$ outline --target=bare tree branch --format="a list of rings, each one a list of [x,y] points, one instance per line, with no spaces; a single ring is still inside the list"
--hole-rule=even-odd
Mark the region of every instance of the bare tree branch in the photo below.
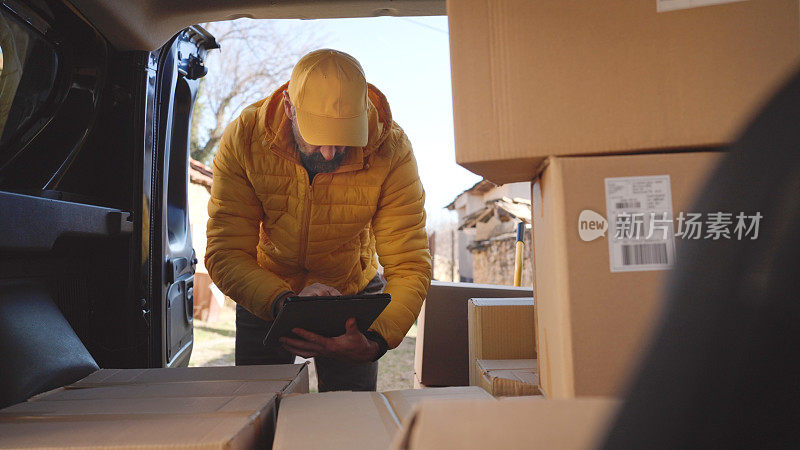
[[[320,34],[302,33],[276,26],[274,22],[260,20],[241,19],[233,21],[200,24],[214,35],[221,48],[210,53],[206,62],[209,72],[202,80],[193,115],[191,135],[191,154],[193,158],[208,164],[215,154],[225,127],[240,114],[243,108],[267,96],[279,86],[288,80],[295,62],[304,54],[319,47]]]

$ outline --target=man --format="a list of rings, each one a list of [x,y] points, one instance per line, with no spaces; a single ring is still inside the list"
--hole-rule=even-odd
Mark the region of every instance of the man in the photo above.
[[[352,56],[327,48],[305,55],[295,66],[289,81],[268,97],[246,108],[226,129],[213,164],[213,185],[208,207],[207,248],[204,262],[215,285],[237,302],[236,365],[292,363],[295,355],[315,359],[320,390],[376,390],[377,361],[387,350],[398,346],[418,315],[431,279],[431,260],[425,228],[424,193],[408,138],[392,118],[387,100],[379,90],[366,82],[362,67]],[[291,295],[307,296],[376,293],[384,289],[393,299],[367,332],[361,334],[352,318],[345,323],[346,334],[329,339],[303,330],[294,330],[300,339],[282,338],[283,352],[268,354],[261,342],[285,299]],[[385,279],[378,274],[378,260],[383,267]]]

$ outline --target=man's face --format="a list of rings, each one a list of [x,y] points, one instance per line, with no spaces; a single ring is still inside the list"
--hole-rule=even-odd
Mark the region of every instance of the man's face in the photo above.
[[[317,146],[307,143],[301,136],[297,122],[294,108],[288,99],[288,95],[285,95],[284,104],[287,116],[290,118],[292,125],[292,132],[299,151],[301,160],[304,166],[311,171],[319,173],[333,172],[339,167],[344,157],[348,147],[344,146]]]
[[[339,167],[344,157],[347,147],[341,146],[314,146],[305,142],[300,134],[296,120],[292,119],[292,125],[293,135],[298,148],[303,165],[311,171],[319,173],[333,172]]]

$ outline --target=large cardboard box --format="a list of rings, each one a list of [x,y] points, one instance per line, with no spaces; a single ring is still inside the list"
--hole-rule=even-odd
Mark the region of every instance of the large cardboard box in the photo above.
[[[617,401],[602,399],[553,400],[520,398],[512,401],[493,402],[447,401],[430,402],[419,405],[400,433],[395,438],[391,448],[397,450],[447,449],[535,449],[584,450],[598,447],[618,405]]]
[[[0,448],[51,449],[57,448],[106,449],[154,449],[177,448],[208,449],[236,449],[269,448],[270,422],[274,420],[275,394],[269,394],[265,403],[254,405],[252,409],[222,410],[176,414],[88,414],[46,417],[40,416],[5,416],[0,423]]]
[[[468,351],[468,332],[467,303],[470,298],[494,298],[531,297],[533,293],[532,287],[519,287],[465,283],[454,283],[433,281],[431,285],[417,322],[417,335],[414,368],[420,383],[429,386],[469,386],[470,365]]]
[[[481,387],[495,397],[506,397],[529,396],[540,394],[539,386],[538,363],[535,359],[484,360],[483,360],[478,358],[476,365],[479,376],[476,384]]]
[[[159,369],[102,369],[73,384],[40,394],[24,402],[0,410],[0,447],[33,448],[79,447],[84,448],[163,448],[173,446],[215,449],[269,447],[274,434],[277,403],[282,395],[308,392],[308,365],[297,365]]]
[[[515,359],[536,359],[534,302],[534,298],[474,298],[469,300],[468,309],[468,337],[470,369],[470,385],[480,386],[482,377],[481,370],[476,363],[478,359],[492,360]]]
[[[273,448],[277,450],[288,449],[294,450],[323,448],[328,449],[386,449],[397,432],[411,414],[415,405],[424,401],[451,399],[471,400],[481,402],[491,401],[492,397],[479,387],[449,387],[445,388],[415,389],[384,392],[330,392],[286,397],[281,406]]]
[[[738,130],[796,66],[800,47],[800,8],[796,0],[705,1],[683,0],[571,0],[549,1],[509,0],[448,0],[456,159],[460,165],[497,183],[531,180],[539,164],[549,155],[607,154],[722,145],[731,142]],[[716,5],[665,11],[666,6],[707,5]]]
[[[676,234],[689,228],[672,220],[691,213],[692,201],[721,154],[711,152],[588,157],[550,157],[546,168],[533,184],[534,262],[539,374],[543,393],[550,398],[567,398],[577,396],[619,396],[627,378],[648,338],[660,308],[663,281],[675,259]]]

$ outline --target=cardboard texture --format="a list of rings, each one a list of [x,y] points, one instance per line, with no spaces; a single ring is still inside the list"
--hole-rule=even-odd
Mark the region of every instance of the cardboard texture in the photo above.
[[[466,399],[482,402],[491,401],[492,397],[478,387],[451,387],[447,388],[416,389],[385,392],[331,392],[287,397],[281,404],[273,450],[290,449],[386,449],[416,404],[426,401],[446,399]]]
[[[539,394],[539,381],[537,360],[533,359],[489,360],[478,359],[476,365],[479,374],[478,385],[495,397],[522,396],[530,396]]]
[[[668,270],[611,272],[608,237],[614,235],[610,228],[606,234],[588,242],[581,240],[578,230],[581,211],[590,210],[606,215],[607,208],[605,182],[607,178],[669,175],[673,213],[676,218],[680,212],[690,213],[693,200],[721,153],[698,152],[690,153],[590,157],[550,157],[548,166],[534,184],[532,193],[534,232],[534,267],[539,375],[543,393],[549,398],[568,398],[578,396],[617,396],[622,393],[626,380],[648,338],[659,310],[662,285]]]
[[[532,297],[532,287],[519,287],[475,284],[471,283],[453,283],[433,281],[427,295],[417,322],[417,335],[414,368],[421,384],[428,386],[468,386],[470,367],[468,348],[467,302],[471,298],[493,298]]]
[[[274,432],[276,393],[246,396],[199,398],[169,398],[66,400],[53,401],[45,400],[24,402],[0,411],[0,448],[139,448],[144,449],[173,447],[211,449],[247,449],[268,444]]]
[[[477,359],[536,359],[534,303],[533,298],[498,298],[490,299],[474,298],[469,300],[468,307],[468,337],[470,369],[470,385],[481,386],[481,372],[476,366]]]
[[[194,414],[166,416],[151,415],[139,416],[110,416],[71,417],[55,420],[36,420],[12,422],[0,422],[0,447],[7,448],[45,449],[60,448],[107,449],[126,449],[134,447],[138,449],[188,448],[197,449],[246,449],[262,447],[266,437],[260,430],[263,425],[259,423],[260,416],[252,416],[244,414],[230,415],[207,415]]]
[[[205,448],[240,448],[269,447],[274,435],[277,403],[281,396],[308,392],[308,369],[306,364],[293,365],[158,369],[102,369],[73,384],[37,395],[28,401],[0,410],[0,447],[44,448],[61,447],[111,448],[161,448],[170,447]]]
[[[395,450],[452,449],[482,449],[493,448],[581,450],[597,447],[618,405],[617,401],[602,399],[546,400],[542,399],[520,399],[510,401],[486,402],[460,401],[432,401],[419,405],[402,431],[397,434],[390,448]]]
[[[439,400],[443,399],[476,400],[485,400],[491,398],[484,390],[473,386],[467,387],[455,387],[433,388],[421,390],[416,389],[389,391],[383,393],[384,396],[402,425],[407,421],[413,411],[414,406],[423,401]]]
[[[460,165],[498,184],[531,180],[538,165],[550,155],[603,154],[718,146],[731,142],[753,113],[795,68],[800,54],[800,8],[796,0],[769,0],[745,1],[658,13],[656,1],[607,0],[564,0],[552,2],[520,0],[448,0],[456,159]]]

